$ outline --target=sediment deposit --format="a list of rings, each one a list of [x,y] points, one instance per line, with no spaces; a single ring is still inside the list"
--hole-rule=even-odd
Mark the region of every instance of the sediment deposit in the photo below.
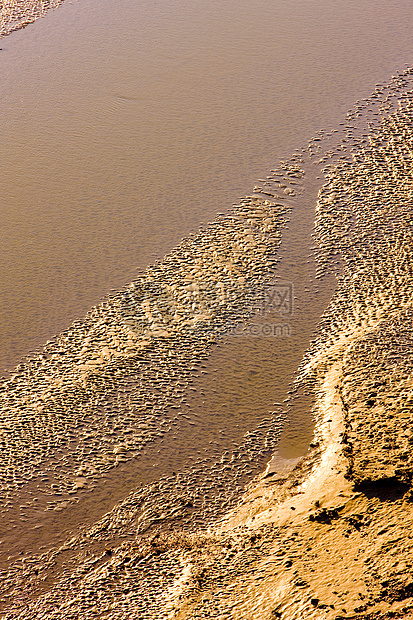
[[[213,550],[202,559],[199,553],[191,556],[195,575],[203,574],[190,594],[178,603],[176,618],[282,618],[368,619],[413,617],[412,510],[411,402],[412,398],[412,249],[413,95],[410,69],[392,79],[388,86],[379,85],[371,98],[358,104],[347,116],[347,135],[339,145],[324,152],[318,140],[310,146],[310,152],[325,165],[326,180],[317,203],[315,232],[320,278],[327,269],[337,273],[337,291],[320,324],[319,331],[302,364],[301,381],[312,385],[318,397],[315,412],[318,422],[309,454],[284,482],[264,475],[235,510],[212,532],[222,537],[218,552]]]
[[[164,534],[175,538],[172,548],[176,556],[182,539],[188,542],[236,501],[250,478],[276,444],[284,415],[282,408],[273,411],[236,446],[222,454],[199,457],[174,472],[169,472],[153,482],[133,484],[119,502],[109,502],[109,511],[99,510],[98,497],[107,502],[104,489],[116,488],[116,472],[130,463],[130,479],[147,449],[155,456],[165,437],[173,434],[176,423],[188,424],[187,436],[196,438],[196,423],[185,406],[185,395],[201,364],[223,333],[240,328],[256,315],[268,287],[274,282],[278,250],[289,207],[268,198],[269,193],[301,183],[303,172],[296,157],[273,172],[277,179],[268,179],[266,196],[253,195],[182,243],[124,290],[92,309],[84,321],[76,322],[44,347],[43,351],[22,362],[1,390],[1,427],[4,464],[0,471],[1,489],[3,562],[1,604],[5,617],[58,617],[62,604],[68,617],[96,615],[96,596],[100,600],[98,613],[123,618],[139,612],[139,618],[154,618],[162,611],[166,578],[181,570],[182,562],[173,555],[165,569],[162,549],[171,547]],[[19,540],[26,540],[27,546],[19,560]],[[123,572],[124,562],[140,566],[135,570]],[[101,594],[110,590],[109,599]]]
[[[2,464],[0,474],[3,557],[0,602],[2,617],[9,619],[131,618],[154,619],[231,618],[235,619],[380,618],[413,617],[412,528],[413,524],[412,327],[413,94],[410,69],[398,75],[347,114],[344,138],[337,143],[334,132],[321,132],[309,146],[254,187],[253,195],[182,243],[129,286],[95,308],[18,367],[0,391]],[[308,454],[290,473],[267,470],[253,482],[240,500],[245,485],[277,443],[284,416],[282,406],[268,413],[268,417],[238,445],[217,457],[198,458],[177,472],[169,472],[153,482],[135,485],[118,501],[89,520],[80,518],[53,539],[35,531],[45,526],[44,515],[66,515],[87,502],[122,465],[132,464],[171,433],[178,419],[194,424],[183,405],[192,377],[222,335],[253,318],[276,274],[277,254],[289,207],[302,190],[303,157],[324,169],[325,180],[316,206],[315,235],[320,278],[328,271],[337,275],[337,289],[302,364],[297,385],[315,394],[316,433]],[[2,4],[0,35],[27,24],[57,3],[11,4]],[[11,544],[28,532],[34,538],[29,552],[9,553]]]
[[[170,411],[179,416],[185,390],[197,363],[204,359],[219,336],[254,315],[266,288],[272,281],[286,208],[258,197],[247,198],[228,215],[219,219],[187,240],[126,289],[93,309],[85,320],[74,324],[54,341],[47,344],[42,352],[23,362],[3,385],[0,394],[2,449],[7,466],[0,470],[1,505],[5,510],[12,506],[19,491],[40,497],[60,495],[59,503],[75,493],[118,464],[137,457],[145,445],[170,430]]]

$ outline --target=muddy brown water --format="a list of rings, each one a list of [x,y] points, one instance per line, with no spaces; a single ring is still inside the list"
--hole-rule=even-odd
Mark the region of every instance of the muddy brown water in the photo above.
[[[1,212],[0,277],[0,371],[11,370],[21,357],[82,316],[111,289],[122,287],[149,263],[173,247],[180,238],[251,191],[255,182],[296,148],[300,148],[318,129],[335,127],[355,100],[370,94],[376,82],[385,80],[411,58],[407,51],[413,42],[411,5],[408,1],[366,2],[243,0],[239,2],[196,1],[160,2],[81,0],[65,4],[34,24],[2,40],[0,56],[0,206]]]
[[[410,60],[407,51],[413,42],[411,5],[407,2],[363,2],[269,2],[150,2],[83,0],[65,4],[28,28],[3,39],[0,54],[0,207],[1,211],[0,280],[0,367],[6,375],[22,357],[82,316],[112,289],[117,291],[189,233],[251,191],[258,178],[264,178],[279,160],[304,145],[317,129],[337,127],[347,109]],[[333,291],[333,280],[314,283],[314,264],[309,258],[316,193],[322,181],[314,167],[306,183],[306,194],[297,201],[280,249],[279,280],[294,283],[295,303],[288,336],[234,335],[224,338],[211,354],[186,397],[187,411],[198,420],[195,432],[185,424],[167,438],[160,459],[151,454],[131,471],[110,481],[109,494],[93,507],[80,501],[73,523],[59,516],[49,530],[53,543],[63,530],[87,519],[92,522],[135,486],[189,463],[199,451],[218,454],[263,420],[276,402],[282,402],[319,318]],[[290,459],[304,453],[311,437],[312,420],[306,407],[292,411],[280,443],[280,453]],[[9,545],[18,553],[23,526],[17,526]],[[26,548],[38,544],[35,534],[25,539]]]

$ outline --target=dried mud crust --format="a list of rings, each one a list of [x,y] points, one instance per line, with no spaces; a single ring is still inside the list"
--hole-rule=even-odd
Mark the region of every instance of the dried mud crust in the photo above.
[[[0,2],[0,39],[14,31],[25,27],[39,18],[43,16],[50,10],[55,8],[61,4],[65,0],[4,0]]]

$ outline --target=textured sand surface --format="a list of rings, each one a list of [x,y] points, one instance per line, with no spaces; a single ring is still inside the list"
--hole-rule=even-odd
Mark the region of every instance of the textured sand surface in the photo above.
[[[413,617],[413,521],[411,447],[412,356],[411,343],[413,288],[412,200],[413,190],[413,97],[408,70],[348,113],[345,139],[334,145],[334,133],[319,137],[308,146],[313,162],[324,165],[325,183],[320,192],[316,210],[315,235],[320,272],[334,271],[338,289],[323,317],[317,335],[303,361],[298,385],[315,393],[316,432],[307,457],[289,472],[279,459],[253,483],[235,508],[219,521],[223,506],[230,505],[224,490],[213,498],[210,491],[224,481],[228,488],[236,486],[245,454],[248,463],[259,456],[260,445],[271,445],[270,427],[265,424],[240,447],[203,472],[201,462],[186,475],[167,478],[132,493],[91,526],[81,527],[61,544],[11,563],[3,572],[2,607],[4,618],[145,618],[168,619],[222,618],[260,620],[408,618]],[[183,304],[174,335],[165,336],[174,314],[160,308],[153,290],[136,315],[132,288],[91,316],[110,316],[118,326],[120,311],[136,338],[118,337],[102,356],[103,337],[110,322],[101,326],[82,349],[72,344],[78,373],[85,375],[78,389],[94,386],[102,366],[115,370],[112,359],[123,359],[148,336],[151,342],[182,342],[182,334],[197,347],[185,320],[199,316],[199,309],[178,286],[171,301]],[[267,250],[274,254],[280,237],[264,229],[272,222],[279,233],[284,210],[258,196],[261,191],[275,196],[269,179],[231,215],[210,226],[221,233],[219,246],[232,248],[241,225],[256,232],[243,238],[256,247],[241,276],[211,253],[216,237],[203,233],[146,275],[162,280],[177,257],[202,256],[202,279],[207,282],[217,268],[229,281],[259,271],[266,282]],[[236,305],[220,298],[215,286],[208,318],[202,310],[205,337],[230,324],[241,304],[245,317],[250,299],[239,292]],[[30,382],[31,362],[8,383],[6,390],[16,401],[14,422],[20,420],[22,399]],[[23,435],[18,424],[3,430],[16,438],[9,462],[17,457]],[[42,392],[50,406],[63,385],[53,383],[53,391]],[[285,165],[283,175],[303,176],[298,167]],[[39,360],[47,369],[57,344],[51,344],[50,358]],[[84,470],[84,477],[93,482],[93,472]],[[43,432],[47,449],[48,425]],[[71,329],[82,334],[82,324]],[[12,488],[20,492],[19,479]],[[237,290],[235,280],[228,290]]]
[[[282,411],[273,412],[253,434],[213,463],[200,459],[185,471],[136,488],[93,523],[80,524],[56,543],[41,546],[19,557],[8,555],[7,540],[15,528],[19,535],[35,531],[45,513],[60,514],[93,494],[99,483],[171,430],[195,367],[206,356],[221,334],[253,316],[255,307],[273,276],[287,209],[278,200],[295,197],[303,176],[300,155],[285,164],[228,214],[184,242],[127,289],[106,301],[47,345],[43,352],[22,363],[0,392],[2,464],[0,471],[3,552],[0,595],[1,616],[10,619],[111,618],[115,619],[220,618],[271,620],[413,617],[413,474],[412,369],[413,277],[413,95],[410,69],[348,112],[345,138],[337,145],[333,133],[318,136],[301,155],[324,167],[325,181],[316,206],[315,236],[320,272],[335,272],[338,288],[302,365],[299,385],[315,393],[316,434],[308,456],[289,473],[286,468],[269,470],[251,485],[236,508],[222,517],[239,497],[244,477],[276,443],[282,418]],[[2,35],[36,19],[57,3],[2,3]]]
[[[25,27],[39,18],[45,15],[45,13],[51,9],[55,8],[64,1],[62,0],[3,0],[0,4],[0,38],[9,34],[14,31]]]
[[[177,618],[319,618],[413,618],[412,416],[411,412],[413,371],[412,342],[413,267],[412,237],[413,209],[413,94],[409,69],[405,74],[394,77],[389,87],[378,87],[371,98],[357,105],[347,116],[347,138],[320,160],[329,162],[325,169],[327,180],[318,198],[316,225],[320,270],[334,270],[338,280],[337,292],[320,325],[319,336],[310,349],[302,366],[302,381],[312,381],[317,397],[316,413],[318,422],[312,454],[283,482],[264,476],[234,513],[214,532],[222,537],[220,551],[192,561],[202,579],[180,603]],[[316,155],[322,154],[318,142],[311,147]]]
[[[0,471],[3,555],[0,605],[5,617],[59,617],[62,608],[69,617],[94,617],[99,597],[99,615],[152,618],[162,613],[165,587],[172,575],[181,571],[182,561],[173,555],[164,567],[163,550],[198,545],[196,530],[221,515],[238,499],[247,479],[263,464],[263,459],[276,445],[283,417],[281,409],[272,412],[237,444],[216,455],[210,446],[206,457],[196,455],[175,473],[170,469],[153,483],[133,480],[148,446],[153,464],[165,439],[173,435],[176,424],[185,425],[188,441],[201,446],[196,413],[185,409],[185,395],[206,356],[222,334],[254,316],[273,277],[282,230],[286,222],[287,207],[267,198],[281,184],[298,183],[303,174],[297,163],[284,163],[265,196],[251,196],[196,234],[188,238],[123,291],[111,297],[46,345],[43,351],[24,361],[0,390],[2,466]],[[123,484],[119,478],[129,465],[131,481],[118,503],[109,497]],[[139,567],[131,572],[117,568],[120,557]],[[180,445],[177,441],[174,462],[179,463]],[[110,507],[108,513],[98,505],[100,500]],[[289,199],[299,190],[290,189]],[[83,519],[76,510],[83,506]]]

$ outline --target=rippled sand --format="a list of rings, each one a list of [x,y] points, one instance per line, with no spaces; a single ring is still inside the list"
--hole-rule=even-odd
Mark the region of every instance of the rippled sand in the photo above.
[[[118,588],[104,585],[123,552],[134,562],[146,562],[147,551],[164,531],[185,531],[190,538],[197,527],[204,528],[237,500],[247,479],[276,445],[284,416],[281,407],[273,411],[237,446],[214,459],[200,457],[176,473],[170,472],[151,484],[136,482],[129,494],[101,518],[102,511],[91,506],[116,486],[116,469],[131,463],[131,477],[136,469],[136,461],[148,448],[154,453],[179,419],[188,422],[188,435],[197,443],[196,422],[184,412],[185,394],[194,374],[222,335],[248,324],[262,304],[267,289],[274,282],[279,244],[289,208],[274,199],[296,196],[303,174],[298,157],[282,164],[266,182],[265,196],[256,193],[182,243],[124,290],[92,310],[83,322],[76,322],[40,353],[22,362],[1,390],[1,442],[5,466],[0,471],[1,488],[2,540],[6,553],[18,548],[20,540],[25,540],[23,562],[3,555],[2,606],[6,613],[21,613],[24,596],[31,600],[23,614],[52,618],[70,591],[78,602],[73,607],[74,616],[94,613],[93,601],[82,602],[84,586],[93,598],[107,586],[111,589],[110,598],[102,602],[102,613],[132,614],[130,596],[123,600],[126,584]],[[152,617],[158,613],[163,582],[162,569],[157,575],[157,563],[141,581],[135,597],[142,617]],[[84,559],[94,556],[93,565],[102,569],[91,589],[82,578]],[[78,506],[86,504],[87,525],[72,520]],[[62,523],[61,543],[56,544],[57,518],[62,511],[66,518]],[[66,535],[71,518],[76,534]]]
[[[4,618],[251,618],[374,618],[407,617],[413,612],[412,509],[412,300],[413,95],[410,70],[405,71],[347,113],[344,139],[337,144],[336,133],[321,132],[301,154],[282,164],[229,213],[185,241],[123,291],[111,297],[21,365],[0,390],[2,565],[0,608]],[[217,457],[200,458],[147,484],[135,483],[125,497],[99,512],[93,504],[104,500],[104,487],[114,489],[121,467],[129,467],[149,449],[159,448],[178,419],[187,421],[188,441],[197,441],[193,420],[184,413],[185,398],[193,377],[222,335],[251,321],[277,272],[278,250],[289,211],[304,179],[304,159],[309,158],[326,175],[316,208],[315,232],[319,277],[328,272],[336,274],[337,290],[302,364],[297,390],[304,387],[316,397],[317,428],[308,456],[297,465],[277,458],[240,499],[247,481],[276,447],[285,414],[280,405],[236,446]],[[26,25],[60,2],[2,3],[0,35]],[[67,533],[68,515],[72,515],[71,533]],[[25,554],[15,550],[26,540]],[[59,514],[66,522],[59,534]]]
[[[297,464],[277,457],[240,498],[246,474],[276,446],[283,419],[282,408],[275,410],[231,452],[214,461],[200,458],[187,469],[137,487],[92,524],[77,524],[73,534],[30,555],[3,563],[2,604],[4,618],[282,618],[371,618],[408,617],[413,608],[413,597],[410,529],[413,524],[411,434],[412,232],[413,93],[409,69],[348,112],[343,140],[337,141],[335,132],[321,132],[301,154],[284,163],[231,212],[188,239],[124,291],[112,297],[45,347],[43,352],[22,364],[2,389],[3,448],[8,467],[1,469],[3,521],[13,527],[17,506],[34,529],[40,510],[63,510],[97,491],[100,482],[171,428],[192,373],[224,332],[251,319],[277,270],[277,253],[288,211],[277,199],[294,199],[302,183],[306,158],[324,170],[325,180],[316,205],[315,236],[320,279],[330,271],[337,277],[337,290],[320,323],[317,334],[302,363],[296,390],[314,393],[317,428],[307,456]]]
[[[412,304],[413,298],[412,213],[413,97],[411,69],[393,78],[388,86],[378,85],[372,97],[356,105],[347,115],[346,136],[338,146],[328,148],[331,135],[310,144],[310,150],[325,166],[326,182],[319,194],[315,228],[321,277],[326,270],[336,273],[338,289],[319,326],[319,334],[302,363],[301,381],[312,385],[318,397],[315,410],[319,422],[309,454],[284,481],[267,474],[251,489],[240,506],[212,531],[220,542],[210,539],[211,550],[186,552],[192,565],[192,590],[177,601],[175,618],[353,618],[413,617],[412,466]]]

